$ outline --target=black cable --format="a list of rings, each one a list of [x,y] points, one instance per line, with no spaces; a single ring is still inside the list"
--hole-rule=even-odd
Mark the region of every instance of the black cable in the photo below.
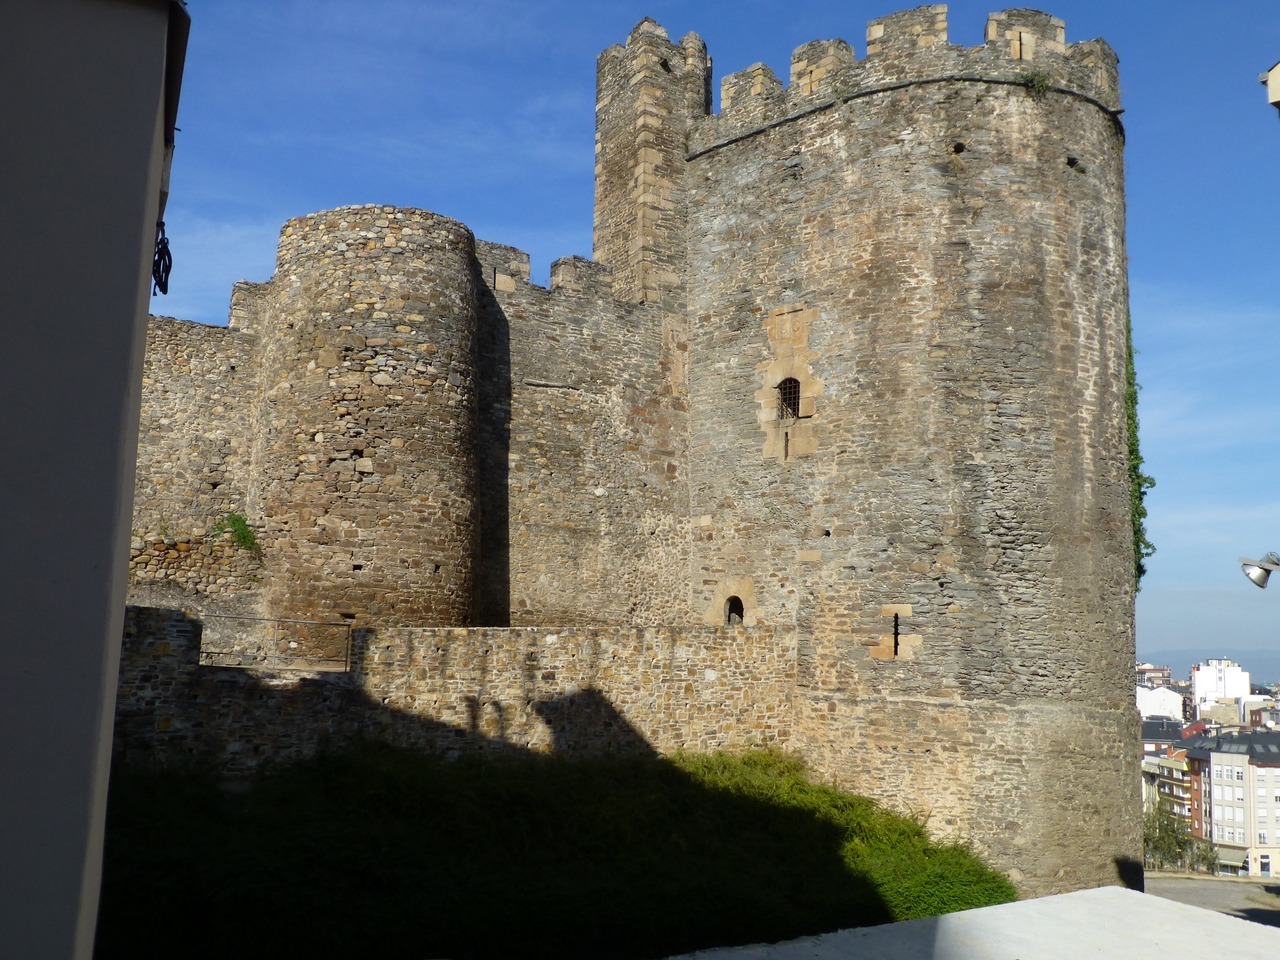
[[[152,268],[153,286],[153,296],[157,293],[167,295],[170,274],[172,267],[172,256],[169,249],[169,243],[165,234],[165,226],[163,221],[158,221],[157,226],[157,236]]]

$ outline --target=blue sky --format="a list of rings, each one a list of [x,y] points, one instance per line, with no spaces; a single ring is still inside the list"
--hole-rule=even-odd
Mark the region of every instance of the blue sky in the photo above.
[[[648,15],[677,37],[696,30],[708,44],[718,80],[761,60],[786,79],[792,48],[815,38],[844,37],[864,56],[865,23],[912,3],[724,0],[189,0],[192,23],[167,224],[176,261],[169,296],[154,298],[154,313],[224,324],[232,282],[270,278],[279,226],[289,218],[345,204],[377,202],[424,208],[462,220],[480,237],[529,250],[536,281],[560,255],[590,255],[595,57]],[[1280,59],[1280,4],[1273,0],[1220,0],[1212,4],[1143,0],[1060,0],[1043,5],[1066,22],[1068,42],[1103,36],[1119,52],[1127,146],[1131,302],[1141,395],[1142,448],[1158,487],[1149,495],[1149,533],[1157,548],[1137,602],[1139,656],[1170,650],[1241,651],[1280,649],[1280,583],[1262,592],[1242,578],[1235,558],[1280,549],[1280,449],[1271,399],[1280,393],[1280,114],[1267,103],[1257,75]],[[960,0],[949,4],[952,43],[980,44],[987,13],[1003,4]]]

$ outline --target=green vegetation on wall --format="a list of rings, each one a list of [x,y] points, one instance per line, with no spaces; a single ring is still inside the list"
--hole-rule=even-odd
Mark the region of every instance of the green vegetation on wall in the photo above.
[[[1130,497],[1134,558],[1135,587],[1139,584],[1146,571],[1145,560],[1155,552],[1155,547],[1148,538],[1145,523],[1147,512],[1145,500],[1148,491],[1155,486],[1155,479],[1143,471],[1143,458],[1140,451],[1138,405],[1139,387],[1136,380],[1131,320],[1126,320],[1127,347],[1126,366],[1126,409],[1128,440],[1128,470],[1130,482]]]
[[[236,512],[227,514],[210,528],[209,535],[216,537],[229,532],[236,546],[249,552],[256,558],[261,559],[262,553],[262,547],[244,515]]]
[[[1019,79],[1029,92],[1033,99],[1040,100],[1045,96],[1049,89],[1052,77],[1041,71],[1029,71],[1020,75]]]

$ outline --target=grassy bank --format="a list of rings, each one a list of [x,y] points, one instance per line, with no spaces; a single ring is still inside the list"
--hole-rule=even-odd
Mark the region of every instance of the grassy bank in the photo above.
[[[776,753],[573,761],[550,757],[446,762],[372,744],[277,771],[241,793],[229,793],[202,770],[113,770],[97,957],[174,957],[658,957],[701,947],[776,940],[843,927],[919,917],[1014,899],[1009,883],[963,848],[931,844],[918,824],[888,813],[870,801],[810,782],[798,762]]]

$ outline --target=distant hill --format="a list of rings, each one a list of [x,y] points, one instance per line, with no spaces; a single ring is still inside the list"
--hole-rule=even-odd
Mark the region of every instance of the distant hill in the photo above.
[[[1211,658],[1232,660],[1249,672],[1251,684],[1267,684],[1280,682],[1280,649],[1263,649],[1219,648],[1211,650],[1204,648],[1167,650],[1151,650],[1139,652],[1138,661],[1168,666],[1174,679],[1186,680],[1189,676],[1191,666]]]

